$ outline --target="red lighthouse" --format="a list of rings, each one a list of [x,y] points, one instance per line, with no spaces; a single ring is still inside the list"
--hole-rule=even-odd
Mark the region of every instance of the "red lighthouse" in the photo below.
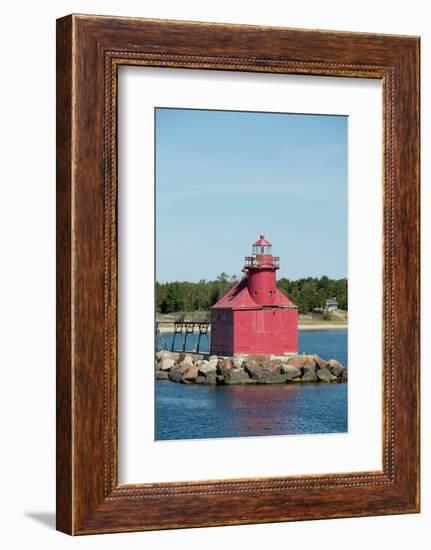
[[[279,257],[272,256],[272,245],[261,234],[259,240],[253,244],[253,256],[245,258],[244,277],[212,307],[211,324],[211,354],[223,355],[266,354],[281,355],[298,353],[298,309],[276,286],[276,272],[279,268]]]

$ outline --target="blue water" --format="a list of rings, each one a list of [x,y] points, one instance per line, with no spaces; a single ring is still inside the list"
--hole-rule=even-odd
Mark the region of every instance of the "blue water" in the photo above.
[[[301,384],[230,386],[209,386],[180,384],[167,381],[156,381],[156,440],[163,440],[217,438],[273,435],[317,434],[347,432],[347,384]],[[299,352],[315,353],[326,359],[335,358],[347,367],[347,329],[318,331],[299,331]],[[173,335],[164,334],[165,341],[169,345]],[[202,344],[201,351],[209,349]]]

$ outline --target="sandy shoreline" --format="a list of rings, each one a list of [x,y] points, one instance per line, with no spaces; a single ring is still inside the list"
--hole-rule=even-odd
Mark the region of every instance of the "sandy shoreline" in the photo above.
[[[330,330],[343,329],[347,329],[348,325],[346,324],[333,324],[327,323],[329,324],[323,324],[302,325],[298,325],[298,329],[301,330]]]
[[[326,330],[347,329],[347,325],[343,324],[337,324],[326,323],[322,324],[299,325],[298,327],[299,331]],[[160,333],[173,333],[174,325],[163,325],[159,327]],[[209,328],[208,332],[210,333],[211,329]],[[196,329],[195,333],[199,332]]]

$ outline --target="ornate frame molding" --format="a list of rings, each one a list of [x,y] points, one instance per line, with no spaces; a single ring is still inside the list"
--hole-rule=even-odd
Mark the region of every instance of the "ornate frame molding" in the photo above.
[[[82,16],[71,16],[58,20],[58,168],[57,177],[59,222],[58,227],[58,313],[58,528],[71,534],[300,519],[411,512],[418,511],[419,310],[418,229],[419,141],[418,89],[419,45],[418,38],[315,31]],[[382,79],[383,85],[384,119],[384,160],[383,189],[384,200],[383,331],[383,471],[200,482],[118,485],[117,472],[117,241],[116,221],[117,173],[117,70],[120,65],[154,66],[349,77]],[[394,358],[414,355],[411,372],[394,375]],[[230,46],[208,48],[208,55],[201,42],[217,43],[219,36],[230,37]],[[253,495],[266,504],[269,511],[259,514],[250,500]],[[407,313],[409,326],[395,314],[401,305]],[[230,501],[229,518],[222,510],[227,495]],[[193,503],[199,498],[205,509],[199,513]],[[314,505],[325,503],[326,510],[312,509]],[[407,147],[399,139],[409,135]],[[186,502],[194,514],[183,510]],[[264,54],[277,51],[277,57]]]

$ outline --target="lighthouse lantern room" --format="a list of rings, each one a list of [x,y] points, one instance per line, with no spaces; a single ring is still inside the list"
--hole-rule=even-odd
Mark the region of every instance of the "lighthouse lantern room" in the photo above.
[[[272,246],[261,233],[259,240],[253,244],[252,255],[245,258],[243,270],[244,277],[211,308],[211,354],[223,355],[273,354],[278,356],[298,353],[298,307],[286,297],[276,286],[276,272],[279,268],[279,257],[272,256]]]

